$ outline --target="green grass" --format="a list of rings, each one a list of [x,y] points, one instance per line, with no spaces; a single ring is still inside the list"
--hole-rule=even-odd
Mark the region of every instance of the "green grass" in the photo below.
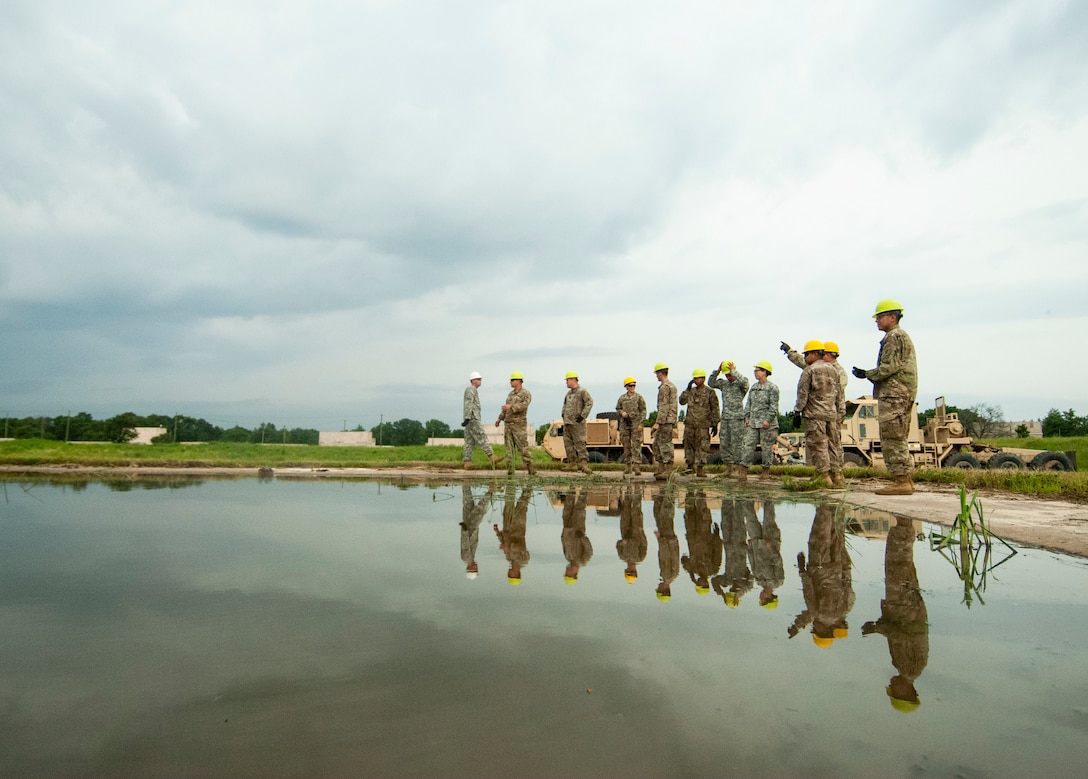
[[[1088,471],[1088,436],[1079,436],[1077,437],[1053,438],[1015,438],[981,439],[979,443],[983,443],[998,447],[1009,448],[1030,449],[1043,451],[1076,452],[1077,464],[1077,471]]]

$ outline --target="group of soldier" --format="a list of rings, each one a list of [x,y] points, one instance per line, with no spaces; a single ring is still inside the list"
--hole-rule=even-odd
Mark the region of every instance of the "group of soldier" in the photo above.
[[[656,418],[652,426],[655,479],[664,480],[675,470],[673,437],[681,404],[687,407],[682,441],[686,466],[698,478],[703,478],[712,436],[719,435],[719,450],[727,479],[746,480],[759,450],[763,476],[768,475],[779,430],[779,388],[769,380],[774,368],[767,360],[753,364],[755,383],[740,373],[735,362],[725,360],[708,377],[704,369],[695,369],[683,393],[669,379],[669,364],[660,361],[653,368],[659,384]],[[854,376],[872,381],[877,401],[883,456],[894,483],[876,493],[905,496],[913,492],[911,473],[914,466],[906,443],[917,390],[917,367],[913,344],[899,324],[904,309],[896,300],[886,299],[877,304],[873,317],[883,336],[875,369],[852,368]],[[808,464],[815,469],[814,486],[844,488],[844,460],[840,437],[848,375],[838,362],[839,348],[835,342],[810,340],[799,353],[783,341],[780,347],[790,361],[802,369],[792,416],[796,427],[803,424]],[[580,385],[577,372],[566,373],[567,392],[561,409],[567,469],[589,473],[585,423],[594,405],[590,393]],[[504,424],[509,472],[515,471],[515,457],[520,456],[530,476],[535,473],[529,450],[527,414],[532,398],[519,371],[510,375],[510,391],[494,425]],[[646,403],[633,376],[628,376],[615,407],[624,454],[625,475],[640,475]],[[481,447],[494,465],[503,462],[493,454],[482,428],[478,389],[482,377],[474,371],[464,394],[464,467],[469,470],[474,447]]]

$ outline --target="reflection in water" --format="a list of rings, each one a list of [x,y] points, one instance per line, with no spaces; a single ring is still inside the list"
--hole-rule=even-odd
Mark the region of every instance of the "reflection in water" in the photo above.
[[[686,539],[689,553],[681,559],[681,565],[688,574],[699,596],[710,593],[710,578],[719,572],[722,562],[722,546],[719,528],[712,520],[711,513],[704,493],[700,490],[692,490],[687,493],[684,506]]]
[[[855,596],[852,584],[851,562],[845,543],[845,525],[835,522],[836,507],[832,505],[817,506],[809,538],[807,562],[804,553],[799,553],[797,558],[806,608],[796,618],[787,631],[790,639],[811,623],[814,643],[821,648],[829,648],[836,639],[845,639],[848,635],[846,616],[854,605]]]
[[[916,535],[913,522],[900,517],[888,533],[885,549],[885,598],[881,600],[881,615],[878,620],[865,623],[862,628],[863,635],[878,633],[884,635],[887,640],[892,663],[898,673],[891,678],[886,690],[893,706],[899,711],[908,712],[917,709],[921,702],[914,684],[928,663],[929,647],[929,629],[927,609],[921,593],[913,554]]]
[[[460,524],[460,541],[461,559],[465,563],[467,579],[477,579],[479,568],[475,558],[479,539],[479,528],[489,508],[494,487],[489,485],[485,494],[477,500],[473,496],[471,484],[466,480],[462,485],[462,516]]]
[[[617,555],[626,565],[624,572],[625,580],[630,584],[635,584],[638,575],[637,565],[645,560],[648,549],[648,542],[644,527],[641,490],[631,485],[625,485],[621,493],[620,512],[620,540],[616,543]]]
[[[680,569],[680,545],[674,529],[675,505],[673,499],[662,490],[654,493],[653,502],[653,510],[656,527],[654,534],[658,541],[659,581],[656,590],[656,597],[663,602],[671,599],[671,584],[678,577]]]
[[[721,509],[721,536],[724,553],[724,572],[711,580],[714,591],[721,596],[728,607],[735,608],[740,605],[742,596],[751,590],[753,586],[752,574],[748,564],[746,512],[754,512],[752,501],[723,499]]]
[[[561,534],[561,542],[564,555],[568,563],[564,573],[564,582],[570,585],[577,582],[580,568],[587,565],[593,554],[592,544],[586,533],[586,496],[582,488],[575,488],[574,492],[561,494],[560,498],[563,503],[562,516],[563,528]]]
[[[527,520],[528,507],[532,496],[532,490],[527,487],[523,488],[519,497],[515,499],[516,487],[512,484],[508,484],[505,492],[503,514],[503,526],[501,531],[497,524],[492,526],[499,540],[499,549],[504,552],[509,565],[507,580],[513,586],[520,585],[522,578],[522,568],[529,563],[530,557],[526,542]]]
[[[782,538],[776,519],[775,505],[772,501],[762,503],[763,520],[760,524],[757,512],[760,504],[747,500],[744,507],[747,527],[749,558],[755,581],[761,588],[759,595],[759,602],[762,607],[775,610],[778,606],[778,596],[775,591],[785,583],[784,564],[781,552]]]

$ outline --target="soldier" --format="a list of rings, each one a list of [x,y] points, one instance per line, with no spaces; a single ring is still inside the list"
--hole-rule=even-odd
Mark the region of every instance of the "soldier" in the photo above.
[[[823,360],[831,364],[837,375],[845,397],[845,393],[849,378],[844,368],[838,363],[839,349],[837,343],[830,341],[824,341]],[[839,432],[839,443],[833,445],[830,450],[830,472],[842,474],[844,463],[843,453],[841,443],[841,428],[845,412],[845,405],[844,408],[843,417],[837,421]],[[787,356],[790,362],[803,369],[807,366],[804,355],[792,349],[784,340],[779,347]],[[837,487],[845,487],[845,482],[840,479],[841,483],[832,483]]]
[[[759,599],[761,607],[775,610],[778,606],[778,596],[774,591],[785,583],[784,564],[781,552],[782,536],[776,522],[775,504],[769,501],[762,504],[763,518],[762,525],[758,520],[755,502],[746,502],[743,507],[745,513],[747,529],[749,558],[755,581],[761,588]]]
[[[700,368],[693,371],[692,378],[684,392],[679,396],[679,403],[688,406],[685,422],[684,443],[685,459],[688,469],[693,469],[697,478],[706,478],[705,465],[709,450],[711,436],[717,432],[717,426],[720,414],[718,397],[714,390],[706,386],[706,371]]]
[[[568,391],[565,397],[562,411],[563,431],[563,439],[567,463],[564,470],[572,471],[578,469],[585,473],[590,473],[586,441],[586,421],[593,407],[593,400],[589,393],[579,385],[578,373],[570,370],[566,375],[566,383]]]
[[[470,381],[469,386],[465,388],[463,399],[463,413],[464,419],[462,425],[464,432],[463,461],[465,470],[470,470],[472,457],[475,447],[481,447],[493,466],[499,463],[500,459],[494,455],[493,450],[484,433],[481,423],[481,407],[478,395],[478,389],[483,381],[480,373],[475,371],[470,374]]]
[[[823,360],[823,342],[811,340],[804,345],[804,357],[807,364],[798,382],[797,396],[793,413],[795,428],[803,421],[805,437],[806,460],[816,471],[814,482],[825,487],[829,482],[836,487],[845,487],[845,482],[840,468],[832,471],[832,450],[840,448],[840,420],[844,414],[844,395],[836,373],[831,365]]]
[[[660,383],[657,404],[657,417],[652,429],[654,436],[655,468],[655,480],[665,480],[674,461],[673,432],[678,416],[678,399],[677,388],[668,378],[669,366],[662,361],[655,365],[655,375]]]
[[[620,441],[623,447],[625,468],[624,474],[640,475],[640,467],[642,459],[641,449],[643,438],[643,421],[646,417],[647,409],[645,400],[636,390],[636,382],[634,377],[628,376],[624,380],[625,393],[620,396],[616,404]]]
[[[478,565],[475,558],[479,537],[479,528],[489,507],[493,488],[489,487],[486,494],[476,501],[473,496],[469,482],[465,480],[462,484],[463,509],[460,536],[461,559],[466,565],[466,577],[472,581],[478,577]]]
[[[749,390],[745,404],[745,416],[744,425],[746,431],[744,461],[746,467],[754,463],[756,445],[760,446],[762,454],[762,477],[768,477],[774,460],[773,446],[777,439],[778,431],[779,388],[768,380],[773,371],[771,364],[767,361],[760,361],[753,366],[756,382]]]
[[[648,548],[647,539],[644,529],[641,490],[627,484],[622,490],[620,508],[620,526],[621,538],[616,545],[617,554],[620,560],[626,563],[624,574],[626,582],[633,585],[637,579],[637,565],[646,559]]]
[[[660,489],[653,497],[653,509],[656,527],[654,534],[658,542],[659,582],[655,590],[657,599],[665,603],[671,599],[671,583],[678,577],[680,569],[680,550],[679,541],[674,528],[675,504],[672,497]]]
[[[701,490],[689,491],[685,499],[685,519],[686,539],[689,553],[681,558],[681,566],[688,573],[698,595],[707,595],[711,589],[710,579],[717,575],[721,567],[723,547],[719,527],[712,519],[705,495]]]
[[[523,488],[515,503],[515,487],[509,483],[506,490],[503,512],[503,527],[501,532],[497,524],[492,525],[499,542],[499,547],[506,557],[509,565],[508,582],[511,586],[520,586],[522,579],[521,569],[529,564],[530,558],[526,542],[528,505],[532,496],[532,489]]]
[[[564,573],[565,584],[573,584],[577,582],[580,568],[588,564],[593,554],[592,544],[586,533],[586,497],[579,488],[572,494],[567,493],[560,496],[563,503],[561,541],[563,552],[568,564]]]
[[[532,399],[530,392],[523,387],[524,377],[521,372],[516,371],[511,374],[510,381],[511,390],[495,423],[496,428],[505,421],[505,439],[508,474],[513,475],[516,469],[515,454],[520,453],[522,459],[530,476],[535,474],[527,437],[527,411]]]
[[[722,574],[711,579],[713,588],[729,608],[736,608],[740,605],[742,597],[753,588],[754,579],[748,564],[747,525],[744,507],[752,502],[723,499],[721,511],[721,534],[724,553],[724,570]]]
[[[804,553],[799,553],[797,559],[806,609],[797,616],[787,631],[790,639],[811,623],[814,644],[821,648],[829,648],[836,639],[848,638],[847,615],[855,603],[855,594],[853,590],[851,561],[845,541],[845,526],[835,522],[835,505],[822,505],[817,507],[809,539],[809,554],[807,562]]]
[[[723,462],[728,467],[725,476],[746,480],[747,470],[743,463],[744,421],[744,402],[749,386],[749,380],[738,371],[735,363],[731,361],[723,361],[718,369],[711,372],[708,385],[721,391],[721,412],[719,434],[719,450]]]
[[[868,370],[854,366],[852,370],[854,376],[872,381],[878,405],[878,418],[883,456],[893,482],[891,486],[875,491],[879,495],[909,495],[913,493],[912,474],[913,464],[907,443],[916,396],[918,378],[915,349],[909,336],[899,325],[903,312],[901,303],[889,299],[878,302],[874,316],[878,329],[885,333],[878,354],[878,367]]]

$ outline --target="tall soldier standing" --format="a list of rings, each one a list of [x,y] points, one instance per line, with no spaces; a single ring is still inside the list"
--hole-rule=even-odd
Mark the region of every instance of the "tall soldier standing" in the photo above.
[[[643,421],[646,417],[647,409],[645,400],[636,390],[636,380],[631,376],[624,378],[625,393],[620,396],[616,405],[620,439],[624,451],[625,474],[640,475],[640,467],[642,458],[641,451],[643,436]]]
[[[876,491],[880,495],[909,495],[913,493],[912,477],[913,463],[907,443],[917,391],[918,374],[915,349],[909,335],[898,326],[904,310],[898,301],[887,299],[878,302],[874,316],[878,329],[885,333],[880,345],[877,368],[866,370],[855,366],[852,370],[854,376],[872,381],[874,385],[883,456],[893,482],[890,486]]]
[[[658,362],[654,369],[656,377],[660,383],[657,404],[657,417],[652,429],[654,434],[655,470],[655,480],[665,480],[674,461],[673,433],[678,417],[678,394],[676,386],[668,379],[669,366],[663,362]]]
[[[527,436],[527,411],[532,399],[530,392],[523,387],[524,376],[520,371],[511,373],[510,382],[511,389],[495,423],[496,428],[505,421],[505,440],[508,462],[507,466],[509,474],[513,475],[516,469],[514,455],[519,452],[530,477],[536,473],[530,454]]]
[[[823,342],[811,340],[804,346],[804,357],[807,363],[799,379],[794,410],[795,428],[803,417],[806,459],[816,472],[815,482],[825,487],[829,483],[837,487],[846,486],[840,468],[835,470],[833,451],[840,448],[840,420],[844,413],[844,395],[838,377],[830,363],[823,360]]]
[[[462,425],[464,433],[463,458],[465,471],[470,469],[473,452],[476,447],[481,447],[493,465],[500,460],[494,455],[493,450],[484,433],[481,423],[481,407],[478,395],[478,389],[483,381],[480,373],[475,371],[470,374],[470,384],[465,389],[463,399],[463,421]]]
[[[721,391],[721,412],[719,434],[719,448],[723,463],[727,465],[726,477],[747,478],[747,471],[743,464],[744,418],[744,402],[750,382],[738,371],[735,363],[731,361],[723,361],[718,369],[711,372],[708,385]]]
[[[769,361],[760,361],[754,365],[754,375],[757,381],[750,389],[745,404],[745,427],[746,431],[744,461],[746,467],[754,462],[756,445],[761,448],[762,476],[769,476],[770,468],[774,461],[773,446],[777,439],[778,426],[779,388],[768,380],[773,370]]]
[[[578,372],[570,371],[565,375],[568,392],[565,397],[562,411],[563,431],[563,439],[567,463],[566,470],[580,469],[583,473],[589,473],[585,420],[591,412],[593,405],[593,400],[589,393],[579,385]]]
[[[717,393],[706,385],[706,371],[700,368],[693,371],[692,378],[686,389],[679,397],[679,402],[688,407],[685,420],[684,447],[685,460],[688,468],[694,469],[697,478],[706,478],[704,466],[709,452],[710,438],[717,429],[720,413]]]

